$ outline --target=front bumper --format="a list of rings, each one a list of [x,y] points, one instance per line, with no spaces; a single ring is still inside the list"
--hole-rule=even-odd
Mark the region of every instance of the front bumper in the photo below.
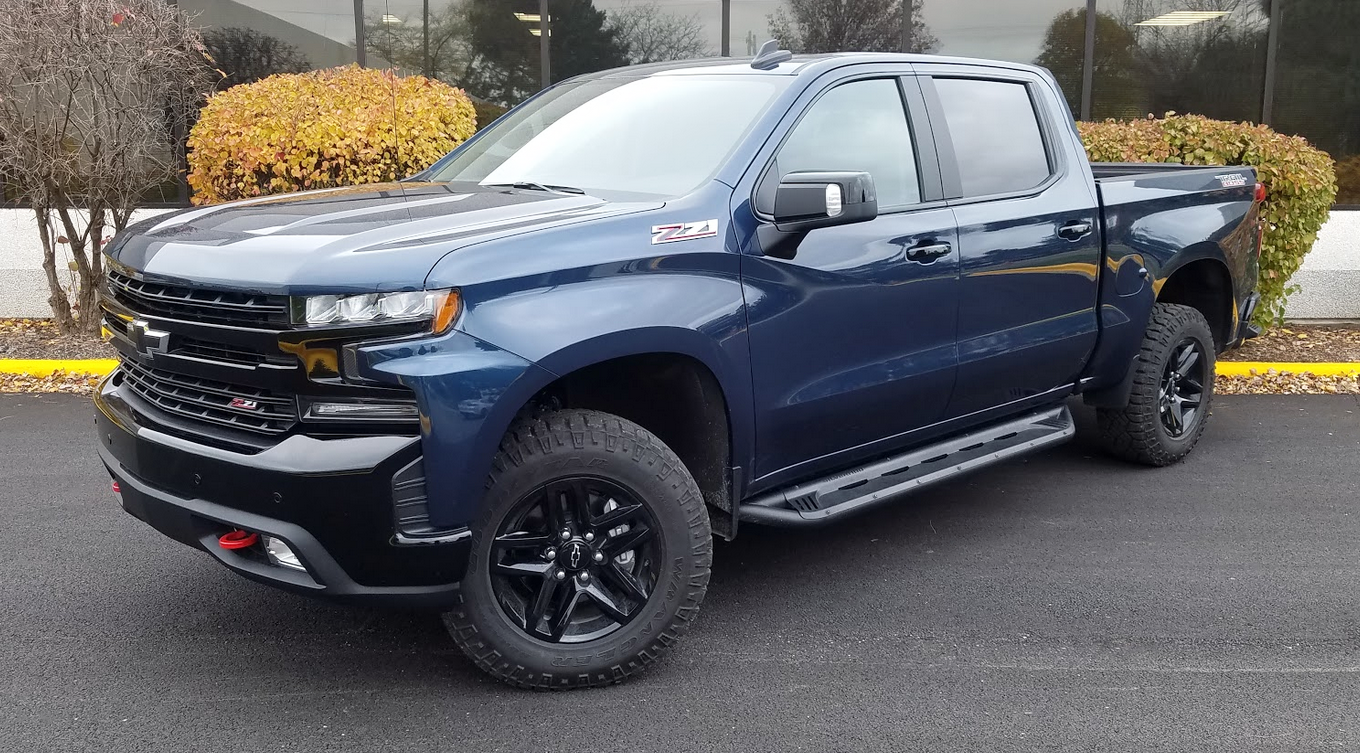
[[[404,607],[440,608],[452,602],[465,568],[471,544],[471,533],[464,528],[416,542],[397,536],[393,505],[393,476],[421,456],[418,437],[383,436],[329,439],[294,435],[256,454],[234,452],[167,434],[138,419],[137,398],[123,395],[112,377],[101,384],[95,398],[100,457],[120,487],[123,509],[171,538],[208,552],[223,564],[250,579],[301,593]],[[306,573],[270,564],[259,549],[227,550],[217,545],[218,536],[235,528],[280,537],[301,557]]]

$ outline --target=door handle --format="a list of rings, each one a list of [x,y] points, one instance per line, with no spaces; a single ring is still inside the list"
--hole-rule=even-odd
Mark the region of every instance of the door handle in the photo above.
[[[925,264],[933,263],[938,258],[947,255],[953,250],[949,243],[925,243],[907,249],[906,256],[910,260]]]
[[[1081,238],[1090,233],[1093,228],[1092,223],[1085,221],[1071,221],[1059,228],[1057,234],[1061,237],[1071,240],[1076,240]]]

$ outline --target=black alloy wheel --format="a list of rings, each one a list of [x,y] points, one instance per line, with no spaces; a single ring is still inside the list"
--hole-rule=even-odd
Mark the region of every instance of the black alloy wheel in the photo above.
[[[662,440],[626,418],[588,409],[559,409],[517,422],[504,437],[487,478],[481,513],[474,525],[467,570],[444,621],[454,641],[476,665],[498,679],[525,689],[560,690],[617,683],[646,670],[675,646],[697,616],[707,588],[712,558],[712,534],[704,495],[683,462]]]
[[[642,610],[657,583],[657,564],[663,560],[655,518],[643,503],[621,485],[602,478],[575,475],[545,484],[526,495],[500,527],[492,543],[490,570],[495,597],[507,616],[531,637],[550,642],[574,643],[599,639],[630,623]]]
[[[1215,373],[1216,341],[1202,311],[1182,304],[1155,303],[1138,354],[1130,370],[1127,404],[1121,407],[1105,406],[1096,410],[1098,438],[1110,453],[1129,460],[1153,466],[1165,466],[1184,459],[1201,438],[1211,414]]]
[[[1159,390],[1159,411],[1163,427],[1171,438],[1180,438],[1193,430],[1200,418],[1205,384],[1207,380],[1206,370],[1208,362],[1202,343],[1197,339],[1186,336],[1174,347],[1164,369]]]

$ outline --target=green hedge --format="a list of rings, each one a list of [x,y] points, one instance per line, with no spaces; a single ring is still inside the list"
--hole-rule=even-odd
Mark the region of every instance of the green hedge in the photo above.
[[[1337,179],[1332,158],[1300,137],[1283,135],[1263,126],[1212,120],[1201,116],[1168,114],[1164,118],[1077,124],[1089,156],[1093,162],[1159,162],[1204,165],[1242,165],[1256,168],[1259,180],[1267,187],[1267,198],[1261,214],[1265,223],[1259,287],[1263,300],[1255,318],[1259,324],[1270,325],[1282,319],[1287,297],[1298,288],[1287,283],[1310,250],[1337,196]]]

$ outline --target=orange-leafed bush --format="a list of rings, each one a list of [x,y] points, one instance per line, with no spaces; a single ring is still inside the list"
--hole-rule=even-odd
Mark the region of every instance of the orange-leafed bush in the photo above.
[[[1337,195],[1337,178],[1332,158],[1302,138],[1278,133],[1265,126],[1213,120],[1200,116],[1168,113],[1166,117],[1124,121],[1083,122],[1077,125],[1092,162],[1156,162],[1202,165],[1250,166],[1256,168],[1258,180],[1266,186],[1267,198],[1262,210],[1264,229],[1258,288],[1263,298],[1256,315],[1258,323],[1269,324],[1282,318],[1287,297],[1293,290],[1287,283],[1311,249]]]
[[[211,95],[189,137],[189,181],[197,205],[277,193],[396,180],[424,169],[472,135],[477,128],[474,107],[462,90],[419,76],[401,77],[388,72],[350,66],[298,74],[280,74]]]

